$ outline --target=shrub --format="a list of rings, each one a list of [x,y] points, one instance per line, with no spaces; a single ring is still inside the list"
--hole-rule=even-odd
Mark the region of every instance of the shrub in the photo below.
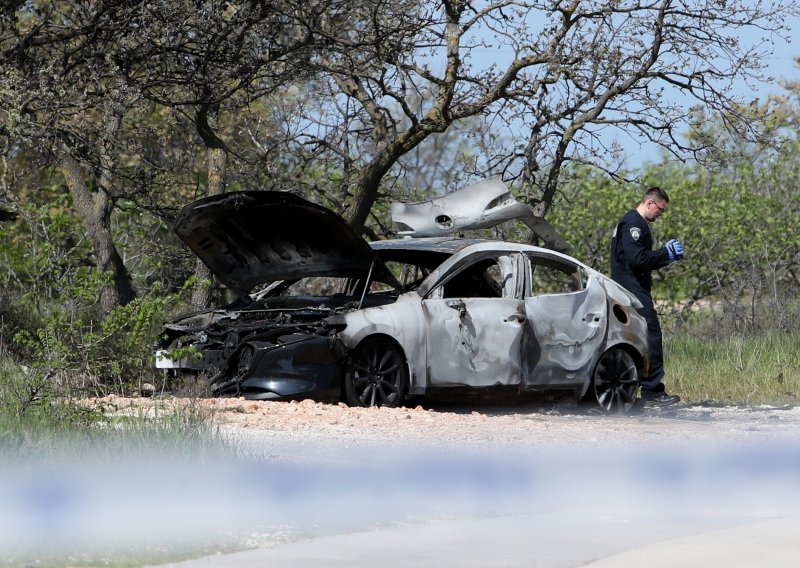
[[[30,355],[31,366],[40,375],[48,377],[60,392],[67,394],[77,391],[100,395],[111,392],[123,395],[140,392],[144,383],[158,384],[162,379],[153,365],[153,348],[161,323],[167,317],[170,306],[181,305],[195,282],[191,281],[176,294],[160,294],[157,288],[147,295],[117,308],[104,319],[100,319],[92,308],[80,308],[78,303],[52,307],[37,329],[21,329],[14,335],[14,344]]]

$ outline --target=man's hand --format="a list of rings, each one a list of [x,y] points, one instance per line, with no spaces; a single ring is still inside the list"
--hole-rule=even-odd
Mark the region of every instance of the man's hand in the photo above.
[[[671,239],[666,243],[665,247],[667,251],[669,256],[669,260],[671,263],[681,259],[684,257],[684,250],[682,244],[676,239]]]

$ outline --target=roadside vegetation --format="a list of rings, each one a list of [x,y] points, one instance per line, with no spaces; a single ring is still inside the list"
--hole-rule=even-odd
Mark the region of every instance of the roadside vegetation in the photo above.
[[[168,455],[172,460],[185,459],[209,459],[218,457],[228,449],[216,430],[213,415],[191,403],[178,406],[169,405],[165,399],[154,397],[149,405],[140,405],[133,409],[118,408],[110,404],[87,404],[86,394],[77,390],[70,391],[50,385],[46,378],[32,373],[32,369],[20,365],[7,356],[1,355],[0,363],[0,455],[10,463],[28,459],[55,458],[70,458],[76,455],[115,460],[137,455]]]
[[[789,334],[769,333],[747,336],[738,335],[721,340],[709,340],[702,337],[686,335],[671,338],[665,345],[666,356],[669,363],[668,373],[670,389],[690,401],[709,403],[759,404],[778,405],[784,404],[795,405],[800,401],[800,333],[796,332]]]
[[[0,354],[0,464],[0,477],[5,485],[3,522],[8,522],[15,511],[19,521],[41,529],[20,529],[13,527],[0,540],[0,548],[5,554],[0,566],[113,566],[118,567],[152,565],[231,550],[241,549],[244,536],[222,535],[210,541],[187,536],[183,541],[170,537],[127,538],[123,528],[117,529],[114,541],[92,543],[64,541],[70,527],[57,529],[61,515],[75,522],[91,522],[91,515],[81,513],[89,501],[109,490],[111,504],[117,495],[135,495],[139,492],[152,493],[163,483],[161,476],[182,468],[211,467],[237,457],[236,451],[218,432],[213,414],[193,403],[174,406],[158,396],[136,408],[86,400],[87,392],[68,384],[54,385],[47,374],[21,364],[6,354]],[[142,472],[126,483],[118,479],[125,470]],[[39,532],[41,537],[34,542],[14,540],[15,534],[30,538]],[[139,528],[128,532],[138,535],[150,533]]]

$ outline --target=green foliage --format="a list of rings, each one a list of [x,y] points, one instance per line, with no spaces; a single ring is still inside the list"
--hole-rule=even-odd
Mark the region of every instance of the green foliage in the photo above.
[[[104,403],[91,406],[63,395],[63,391],[44,374],[37,370],[24,368],[6,356],[0,356],[0,456],[28,459],[83,456],[91,456],[99,459],[128,457],[135,455],[152,457],[165,456],[170,458],[203,459],[228,451],[224,442],[217,434],[213,415],[194,404],[175,406],[161,399],[143,400],[135,406],[121,407],[110,399]]]
[[[80,236],[82,228],[72,211],[69,194],[55,183],[41,187],[42,200],[21,200],[17,205],[18,220],[0,224],[0,236],[5,244],[0,251],[0,346],[31,367],[35,372],[66,392],[76,389],[99,393],[113,392],[122,393],[137,392],[144,381],[156,385],[161,378],[153,367],[152,350],[161,322],[171,314],[170,310],[185,309],[185,301],[195,283],[182,259],[191,255],[177,246],[175,238],[167,233],[165,222],[135,214],[132,209],[121,211],[116,220],[123,252],[127,253],[142,295],[130,304],[119,307],[105,317],[100,316],[97,305],[101,288],[109,282],[110,273],[101,273],[95,268],[90,249]]]
[[[697,301],[710,298],[729,304],[727,312],[733,316],[731,332],[758,325],[757,329],[796,329],[793,319],[787,317],[786,303],[796,296],[800,252],[800,234],[796,229],[800,221],[800,202],[792,197],[800,190],[800,180],[794,162],[783,157],[779,160],[743,160],[717,172],[709,172],[696,165],[672,164],[652,165],[643,170],[640,185],[622,185],[588,168],[576,168],[568,172],[562,183],[563,196],[548,219],[570,241],[574,255],[602,272],[609,273],[609,245],[612,231],[622,214],[637,205],[644,187],[660,184],[671,195],[669,210],[652,225],[655,247],[660,246],[670,238],[680,238],[687,252],[686,259],[654,273],[654,297],[662,304],[682,306],[687,309]],[[769,318],[756,318],[755,305],[768,310]],[[800,155],[800,151],[794,146],[794,155]]]
[[[143,382],[158,380],[153,363],[153,347],[162,320],[166,317],[168,308],[178,303],[188,295],[195,281],[190,279],[184,289],[174,294],[160,294],[156,288],[150,295],[141,297],[126,305],[118,307],[104,319],[98,319],[92,311],[64,308],[51,308],[38,329],[19,331],[13,341],[30,353],[33,368],[38,372],[52,378],[56,384],[68,390],[75,388],[101,394],[111,391],[123,394],[139,391]],[[83,293],[90,294],[90,287],[72,293],[74,298]],[[98,279],[93,285],[98,289],[100,284]]]
[[[20,345],[13,343],[13,337],[23,330],[32,332],[37,328],[38,324],[36,317],[19,302],[15,301],[18,297],[6,289],[0,288],[0,354],[8,354],[22,360],[29,355]]]
[[[570,244],[572,255],[601,272],[606,273],[610,271],[609,247],[614,228],[621,217],[626,211],[635,207],[641,197],[639,188],[621,184],[593,169],[584,167],[568,169],[561,183],[562,192],[559,200],[555,203],[548,216],[548,220]]]
[[[34,370],[20,366],[7,356],[0,356],[0,445],[19,445],[32,446],[31,440],[39,439],[45,434],[52,434],[84,426],[87,422],[88,415],[82,412],[72,413],[54,397],[53,385],[47,376]]]
[[[121,255],[125,258],[126,267],[132,275],[136,289],[142,293],[149,294],[154,286],[171,291],[180,289],[192,275],[197,259],[172,231],[170,224],[159,218],[143,213],[134,205],[126,202],[118,204],[118,210],[113,217],[114,237]]]
[[[40,307],[50,301],[68,301],[74,299],[70,296],[64,297],[63,291],[70,293],[81,289],[81,283],[91,276],[91,253],[86,241],[81,237],[80,223],[71,210],[69,195],[56,185],[48,184],[41,188],[41,198],[21,201],[17,206],[18,218],[15,222],[0,223],[0,238],[4,244],[0,251],[0,284],[6,292],[17,292],[20,303],[34,311],[39,311]]]
[[[800,404],[800,331],[790,335],[775,333],[753,336],[736,335],[717,341],[711,341],[706,337],[685,334],[671,337],[665,344],[668,389],[681,395],[686,400],[696,402],[711,400],[724,403],[773,404]]]
[[[800,220],[800,207],[792,197],[798,189],[796,179],[787,184],[775,185],[775,174],[785,166],[779,163],[771,163],[758,166],[745,162],[733,174],[703,172],[698,168],[687,172],[665,171],[665,187],[673,188],[669,213],[663,217],[659,231],[666,238],[674,236],[682,240],[687,250],[686,260],[672,267],[669,278],[673,283],[664,285],[671,287],[668,297],[673,300],[687,297],[699,299],[714,293],[736,298],[759,289],[779,289],[795,285],[791,272],[797,261],[796,254],[800,247],[800,236],[794,228]]]

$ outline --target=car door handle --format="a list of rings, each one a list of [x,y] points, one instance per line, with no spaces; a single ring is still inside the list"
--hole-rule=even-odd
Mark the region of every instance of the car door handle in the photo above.
[[[519,314],[512,314],[505,319],[504,322],[507,322],[521,324],[525,322],[526,318],[523,316]]]
[[[584,321],[587,323],[595,323],[599,322],[601,318],[598,314],[590,313],[584,317]]]
[[[465,305],[463,301],[459,300],[448,300],[446,303],[447,307],[459,311],[465,309]]]
[[[459,317],[464,318],[466,314],[466,306],[464,302],[460,300],[449,300],[446,302],[446,306],[459,312]]]

